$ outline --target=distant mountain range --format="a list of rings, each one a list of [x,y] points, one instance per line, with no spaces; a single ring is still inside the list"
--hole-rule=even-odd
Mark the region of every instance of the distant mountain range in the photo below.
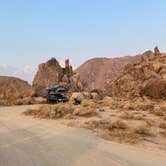
[[[37,69],[34,67],[29,66],[27,65],[28,66],[19,67],[15,67],[4,64],[0,64],[0,75],[3,76],[11,76],[18,77],[29,82],[31,84],[32,82]]]

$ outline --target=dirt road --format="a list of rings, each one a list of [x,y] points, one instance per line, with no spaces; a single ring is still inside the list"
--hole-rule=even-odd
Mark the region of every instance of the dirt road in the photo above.
[[[56,121],[50,120],[46,120],[34,119],[30,117],[27,117],[21,114],[26,109],[29,107],[35,107],[33,106],[17,106],[13,107],[0,107],[0,166],[165,166],[166,162],[166,154],[160,153],[156,153],[143,150],[128,146],[118,144],[106,141],[95,137],[91,132],[81,129],[70,128],[57,123]]]

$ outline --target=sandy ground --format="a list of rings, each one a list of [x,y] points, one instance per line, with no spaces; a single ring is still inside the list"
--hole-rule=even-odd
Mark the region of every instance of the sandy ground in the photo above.
[[[163,152],[156,152],[148,151],[130,146],[114,143],[98,138],[91,132],[83,129],[75,128],[71,128],[58,123],[54,120],[47,120],[35,119],[22,115],[21,113],[30,107],[36,107],[34,106],[17,106],[13,107],[0,107],[0,166],[95,166],[138,166],[142,165],[145,166],[165,166],[166,160],[166,154],[163,154]]]

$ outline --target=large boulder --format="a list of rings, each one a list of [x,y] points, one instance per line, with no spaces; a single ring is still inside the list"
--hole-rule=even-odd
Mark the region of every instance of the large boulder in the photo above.
[[[60,66],[59,62],[54,58],[52,58],[46,62],[39,65],[38,70],[36,74],[33,82],[33,86],[37,95],[38,96],[42,96],[42,97],[46,96],[47,92],[46,89],[49,87],[57,85],[62,85],[68,88],[72,91],[81,91],[83,88],[79,75],[77,73],[73,72],[72,66],[70,65],[69,60],[66,60],[65,62],[65,66],[64,68]]]
[[[143,89],[142,91],[143,93],[144,94],[153,98],[160,99],[166,99],[166,79],[154,79],[150,81],[149,81]]]
[[[31,98],[31,97],[35,96],[35,93],[32,88],[31,85],[27,84],[29,83],[18,78],[13,77],[1,76],[0,77],[0,103],[1,105],[16,104],[14,103],[18,100],[23,100],[27,98]]]

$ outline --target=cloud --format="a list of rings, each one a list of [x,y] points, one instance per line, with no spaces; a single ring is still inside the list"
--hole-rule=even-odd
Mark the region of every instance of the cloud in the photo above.
[[[37,70],[35,67],[27,65],[22,67],[19,67],[19,68],[6,65],[7,64],[0,64],[0,75],[7,76],[12,76],[20,78],[29,82],[30,83],[32,83],[34,76]]]

